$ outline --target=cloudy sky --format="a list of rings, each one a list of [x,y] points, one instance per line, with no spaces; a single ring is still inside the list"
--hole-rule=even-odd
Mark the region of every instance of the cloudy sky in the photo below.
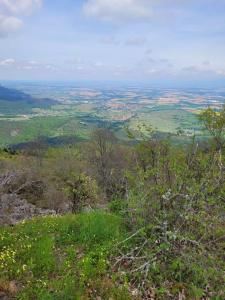
[[[62,0],[0,0],[0,79],[87,80],[125,80],[162,82],[167,80],[178,81],[212,81],[225,83],[225,0]]]

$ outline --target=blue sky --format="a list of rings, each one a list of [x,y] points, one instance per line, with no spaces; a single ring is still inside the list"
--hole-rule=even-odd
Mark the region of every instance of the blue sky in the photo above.
[[[32,79],[55,80],[124,80],[158,82],[156,81],[191,82],[219,82],[223,84],[225,80],[225,0],[62,0],[0,0],[0,79]]]

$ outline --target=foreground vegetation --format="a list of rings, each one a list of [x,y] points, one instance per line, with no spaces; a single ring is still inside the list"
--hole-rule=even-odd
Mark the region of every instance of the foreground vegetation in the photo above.
[[[0,272],[1,276],[0,285],[0,290],[5,290],[9,297],[16,297],[22,299],[92,299],[98,296],[106,299],[112,297],[116,299],[129,299],[128,294],[124,286],[119,284],[118,277],[109,275],[108,271],[109,267],[109,253],[116,242],[121,240],[124,234],[121,223],[121,218],[108,214],[94,212],[89,214],[69,215],[62,217],[47,217],[30,221],[24,222],[14,228],[1,229],[0,234],[0,245],[1,249],[0,262]]]
[[[48,149],[37,143],[34,148],[22,153],[8,153],[4,150],[1,155],[1,169],[3,174],[16,174],[14,181],[1,188],[0,193],[16,193],[38,206],[55,209],[59,213],[74,212],[70,215],[40,218],[24,222],[11,228],[7,227],[0,229],[0,289],[18,299],[184,299],[224,299],[224,279],[225,263],[224,256],[225,228],[224,224],[225,192],[225,153],[224,149],[225,111],[217,112],[208,109],[199,116],[203,126],[211,136],[210,140],[201,144],[194,139],[188,147],[175,147],[168,140],[158,141],[149,128],[147,137],[142,134],[132,146],[120,143],[109,130],[99,129],[93,132],[91,141],[72,147]],[[30,182],[38,182],[38,193],[28,189]],[[132,140],[133,132],[128,131],[128,135]]]

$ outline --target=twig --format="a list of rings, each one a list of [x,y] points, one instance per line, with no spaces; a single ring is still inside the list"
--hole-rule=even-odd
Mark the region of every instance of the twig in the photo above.
[[[137,235],[141,232],[142,228],[140,229],[130,236],[124,240],[120,242],[115,245],[116,246],[120,245],[126,242],[131,239]]]

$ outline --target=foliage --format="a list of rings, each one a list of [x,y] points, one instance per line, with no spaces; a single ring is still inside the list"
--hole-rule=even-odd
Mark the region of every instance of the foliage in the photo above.
[[[97,185],[95,181],[90,177],[85,175],[86,174],[80,173],[82,174],[78,175],[71,176],[71,179],[67,182],[67,186],[66,189],[72,204],[72,212],[76,212],[82,209],[82,207],[89,205],[93,205],[96,201],[97,197]]]
[[[193,139],[193,144],[187,149],[175,149],[165,141],[161,142],[153,139],[140,143],[136,148],[136,169],[127,173],[128,185],[128,195],[126,202],[127,209],[123,213],[128,226],[133,234],[129,240],[129,244],[124,243],[115,259],[116,271],[126,275],[137,288],[143,297],[147,299],[149,295],[149,290],[153,291],[156,299],[177,299],[181,297],[185,299],[201,299],[205,297],[211,299],[223,299],[224,295],[223,290],[225,264],[223,258],[223,249],[225,232],[224,227],[224,216],[222,212],[224,208],[225,179],[224,175],[225,167],[225,157],[214,151],[214,147],[208,153],[201,149]]]
[[[223,147],[224,143],[225,123],[225,105],[224,105],[222,110],[218,111],[214,111],[213,109],[209,108],[205,110],[203,110],[199,116],[200,121],[202,121],[206,130],[208,131],[213,138],[216,147],[220,149]]]
[[[203,125],[213,139],[213,144],[208,139],[203,145],[194,138],[188,146],[178,147],[171,143],[170,138],[158,140],[152,127],[145,126],[145,131],[129,144],[121,144],[108,129],[95,130],[90,141],[77,146],[39,151],[10,154],[3,151],[0,155],[2,173],[23,174],[23,179],[41,179],[45,184],[46,189],[37,205],[45,203],[46,207],[53,207],[59,212],[64,212],[61,205],[68,202],[74,213],[92,207],[102,207],[101,211],[87,214],[67,215],[63,217],[43,218],[27,221],[12,228],[1,229],[0,246],[1,250],[0,263],[0,288],[14,294],[21,299],[97,299],[101,297],[105,299],[211,299],[220,300],[224,299],[224,251],[225,231],[224,224],[225,194],[224,111],[218,112],[207,109],[200,116]],[[6,191],[14,193],[19,189],[13,189],[14,184]],[[135,138],[132,132],[128,129],[129,138]],[[118,216],[102,212],[107,209]]]

